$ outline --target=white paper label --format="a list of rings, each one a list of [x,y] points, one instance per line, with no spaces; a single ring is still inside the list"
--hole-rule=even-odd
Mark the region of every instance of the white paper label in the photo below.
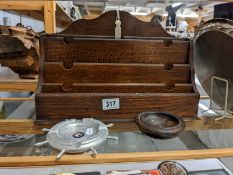
[[[93,133],[93,128],[87,128],[86,131],[86,135],[92,135]]]
[[[99,126],[99,130],[103,130],[108,128],[105,126]]]
[[[120,109],[120,102],[119,98],[115,98],[111,99],[102,99],[102,109],[104,110],[119,109]]]

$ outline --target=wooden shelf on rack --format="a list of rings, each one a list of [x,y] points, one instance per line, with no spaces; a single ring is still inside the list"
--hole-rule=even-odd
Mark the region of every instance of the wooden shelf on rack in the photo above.
[[[38,79],[20,79],[16,73],[14,73],[10,70],[8,68],[2,67],[0,73],[0,92],[33,92],[36,90],[37,86]]]
[[[1,78],[0,83],[0,91],[9,92],[34,92],[36,90],[37,86],[37,81],[38,81],[37,79],[33,80],[26,80],[18,79],[6,80],[2,80]]]
[[[3,1],[5,2],[0,2],[0,9],[11,13],[16,14],[21,13],[21,14],[41,21],[45,21],[45,29],[46,33],[55,33],[57,27],[65,28],[71,24],[74,20],[67,14],[59,4],[54,1]],[[54,22],[53,19],[57,19]]]
[[[31,119],[3,119],[1,120],[0,121],[0,133],[3,134],[43,134],[42,128],[49,128],[56,123],[44,123],[42,122],[38,123]],[[215,121],[215,117],[206,116],[201,119],[190,120],[190,119],[185,120],[186,126],[185,130],[198,130],[219,129],[232,129],[233,127],[233,120],[231,119],[227,119],[227,118],[217,121]],[[110,128],[110,132],[127,132],[138,131],[138,126],[133,122],[123,122],[121,123],[114,123],[114,127]]]
[[[228,157],[233,156],[233,148],[224,148],[222,149],[214,149],[192,150],[168,151],[144,152],[119,153],[113,153],[99,154],[95,156],[88,154],[64,155],[63,155],[61,159],[57,160],[55,159],[56,155],[44,156],[33,156],[11,157],[0,157],[0,167],[14,167],[37,166],[43,166],[64,165],[89,164],[108,163],[112,163],[135,162],[148,162],[152,161],[171,160],[179,160],[196,159]]]

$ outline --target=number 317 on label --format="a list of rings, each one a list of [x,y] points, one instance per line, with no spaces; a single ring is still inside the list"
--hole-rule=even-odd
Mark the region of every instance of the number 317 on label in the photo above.
[[[102,99],[102,109],[104,110],[119,109],[120,109],[120,102],[119,98],[114,98],[110,99]]]

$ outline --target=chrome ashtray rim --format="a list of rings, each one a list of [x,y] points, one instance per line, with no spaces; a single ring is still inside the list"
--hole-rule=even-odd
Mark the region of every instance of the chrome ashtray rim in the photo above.
[[[66,120],[59,123],[53,126],[49,131],[46,137],[48,142],[50,146],[56,149],[61,150],[65,149],[67,153],[78,153],[87,151],[91,148],[94,148],[101,144],[106,140],[107,140],[109,133],[106,125],[100,121],[96,120],[92,118],[84,118],[82,119],[76,119]],[[99,125],[98,129],[96,133],[96,134],[90,136],[88,140],[88,136],[85,137],[87,137],[84,141],[80,141],[80,143],[73,143],[77,145],[72,145],[72,142],[67,143],[63,142],[50,137],[53,135],[59,132],[59,128],[64,126],[67,125],[77,124],[77,126],[85,125],[83,126],[86,127],[88,126],[86,125],[92,123],[92,126],[90,126],[86,129]],[[76,138],[72,139],[75,140]],[[59,136],[56,137],[59,138]]]
[[[42,142],[39,142],[33,145],[39,147],[48,144],[53,148],[54,148],[61,151],[59,153],[56,157],[56,159],[60,159],[64,153],[79,153],[89,151],[93,153],[90,155],[94,156],[98,154],[95,148],[96,148],[108,139],[118,140],[118,137],[113,136],[109,136],[109,133],[108,128],[113,126],[113,124],[110,124],[106,125],[102,122],[98,120],[96,120],[92,118],[84,118],[82,119],[74,119],[66,120],[55,125],[50,129],[44,128],[41,130],[48,133],[46,136],[46,140]],[[58,128],[65,124],[68,124],[73,123],[80,124],[84,122],[88,123],[92,123],[92,125],[88,125],[88,128],[94,124],[98,126],[99,127],[95,128],[98,132],[97,137],[93,137],[93,139],[87,140],[86,141],[84,145],[82,142],[75,142],[75,144],[78,143],[77,145],[73,145],[73,141],[72,144],[68,144],[68,148],[66,143],[62,145],[55,139],[56,140],[50,138],[52,134],[53,136],[54,134],[56,138],[56,133],[60,132],[59,131]],[[71,135],[69,132],[68,138],[69,137],[71,137],[67,139],[73,139],[75,140],[84,137],[85,134],[83,132],[80,136],[80,130],[78,130],[78,134],[76,130],[75,133]],[[86,135],[87,133],[87,128],[85,131]],[[77,133],[77,136],[73,135]]]

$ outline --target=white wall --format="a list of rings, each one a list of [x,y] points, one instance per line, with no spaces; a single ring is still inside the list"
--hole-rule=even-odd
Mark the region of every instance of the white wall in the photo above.
[[[44,23],[38,20],[35,20],[35,19],[24,16],[22,16],[22,24],[25,26],[31,26],[33,30],[35,30],[37,32],[43,31],[44,29]],[[20,23],[20,15],[11,14],[3,11],[0,11],[0,25],[3,25],[3,18],[5,17],[9,17],[11,22],[11,25],[14,26],[18,23]]]

